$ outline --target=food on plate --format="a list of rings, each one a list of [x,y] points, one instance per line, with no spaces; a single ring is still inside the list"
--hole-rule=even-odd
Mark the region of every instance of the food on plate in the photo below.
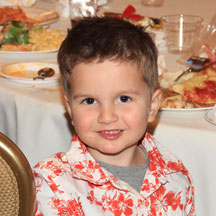
[[[14,63],[3,65],[0,68],[0,76],[4,78],[8,79],[12,81],[21,83],[26,84],[36,84],[49,83],[53,82],[58,83],[60,76],[59,69],[57,64],[42,62],[25,62],[21,63]]]
[[[108,12],[104,12],[103,16],[111,16],[119,18],[123,18],[123,19],[127,20],[132,23],[139,26],[149,26],[153,28],[160,28],[162,27],[159,19],[155,18],[139,16],[140,17],[136,16],[122,16],[122,14],[120,13]]]
[[[56,29],[50,30],[43,29],[42,31],[30,31],[29,33],[29,37],[30,37],[29,41],[32,45],[32,49],[35,51],[40,51],[53,50],[57,50],[60,46],[62,42],[65,38],[65,34],[64,34],[59,30]]]
[[[198,74],[189,79],[184,82],[177,83],[171,86],[170,87],[171,90],[178,93],[183,96],[183,100],[193,103],[203,103],[207,104],[216,102],[216,71],[212,69],[211,69],[209,70],[208,70],[203,73]]]
[[[159,18],[155,18],[143,16],[138,14],[136,14],[136,10],[132,5],[128,5],[128,7],[121,13],[105,12],[104,11],[103,16],[111,16],[127,20],[135,25],[143,27],[143,29],[151,34],[155,42],[158,49],[164,49],[166,46],[164,33],[162,28],[162,24]]]
[[[22,8],[18,6],[16,7],[11,7],[5,6],[7,7],[1,7],[0,10],[0,25],[2,25],[6,23],[15,21],[20,22],[30,23],[35,24],[41,24],[43,25],[51,23],[56,21],[59,19],[59,15],[54,9],[48,10],[43,9],[39,8],[24,7]]]
[[[0,33],[0,46],[1,44],[0,50],[3,51],[47,51],[58,50],[61,44],[65,37],[65,33],[64,35],[60,30],[52,30],[48,28],[45,28],[39,25],[32,24],[20,22],[13,22],[8,24],[4,24],[2,29]]]
[[[169,95],[171,94],[172,95],[173,92],[169,92],[163,91],[163,95],[163,99],[161,104],[161,108],[176,108],[180,109],[185,108],[194,108],[194,105],[190,103],[186,102],[182,100],[182,96],[178,94],[174,95],[175,96],[167,96],[169,94]],[[165,97],[164,95],[166,95]]]
[[[191,73],[186,79],[184,76],[184,80],[180,80],[180,81],[175,83],[173,80],[177,77],[179,73],[171,76],[170,80],[165,76],[169,76],[164,72],[160,77],[159,84],[162,89],[163,94],[163,98],[161,108],[192,108],[213,107],[216,102],[216,70],[210,68],[206,69],[206,70],[199,73]]]
[[[27,17],[25,13],[22,9],[23,8],[17,7],[18,8],[8,7],[7,6],[5,7],[0,8],[0,25],[4,25],[2,24],[12,21],[25,22],[32,23],[36,23],[37,21],[31,18]]]
[[[139,26],[148,26],[154,28],[161,28],[162,26],[160,19],[156,18],[147,17],[141,16],[143,15],[136,14],[136,10],[132,5],[128,5],[126,9],[121,13],[108,12],[104,12],[103,16],[111,16],[127,20],[132,23]]]

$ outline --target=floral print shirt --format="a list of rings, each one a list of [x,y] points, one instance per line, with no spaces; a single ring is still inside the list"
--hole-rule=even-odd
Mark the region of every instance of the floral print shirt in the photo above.
[[[110,173],[99,165],[87,150],[86,146],[80,142],[76,135],[73,137],[71,147],[65,154],[59,153],[37,164],[34,168],[34,174],[36,183],[37,195],[37,199],[36,216],[49,216],[53,215],[66,216],[81,216],[85,215],[94,216],[106,215],[109,216],[113,215],[118,216],[177,216],[190,216],[195,215],[194,205],[193,188],[190,175],[180,160],[166,150],[147,133],[141,144],[146,148],[149,158],[149,167],[146,173],[140,193],[139,193],[125,182],[117,179]]]

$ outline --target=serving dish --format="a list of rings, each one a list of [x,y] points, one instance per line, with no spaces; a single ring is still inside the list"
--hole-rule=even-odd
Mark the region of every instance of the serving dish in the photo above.
[[[28,55],[31,54],[36,55],[41,54],[45,54],[54,53],[58,51],[58,49],[56,49],[54,50],[40,51],[8,51],[0,50],[0,53],[5,54],[22,54],[20,55],[25,54],[25,55],[28,54]]]
[[[160,108],[161,111],[184,111],[182,112],[187,111],[203,111],[208,110],[213,108],[211,107],[204,107],[200,108]]]

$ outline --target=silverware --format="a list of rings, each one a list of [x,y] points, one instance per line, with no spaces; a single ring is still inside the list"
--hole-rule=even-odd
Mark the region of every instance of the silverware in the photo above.
[[[198,67],[192,67],[192,66],[178,76],[174,81],[175,82],[176,82],[184,75],[191,72],[200,72],[215,64],[216,64],[216,61],[213,62],[207,65]]]
[[[45,79],[45,78],[53,76],[55,74],[55,70],[53,68],[45,67],[46,68],[41,68],[38,72],[38,76],[34,77],[33,80],[40,79]]]

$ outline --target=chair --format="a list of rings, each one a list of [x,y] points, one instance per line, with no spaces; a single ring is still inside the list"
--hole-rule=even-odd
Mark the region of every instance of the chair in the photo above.
[[[6,136],[0,132],[0,216],[30,216],[34,214],[35,206],[35,201],[36,193],[33,175],[32,170],[29,163],[24,155],[21,150],[17,147],[15,143]]]

